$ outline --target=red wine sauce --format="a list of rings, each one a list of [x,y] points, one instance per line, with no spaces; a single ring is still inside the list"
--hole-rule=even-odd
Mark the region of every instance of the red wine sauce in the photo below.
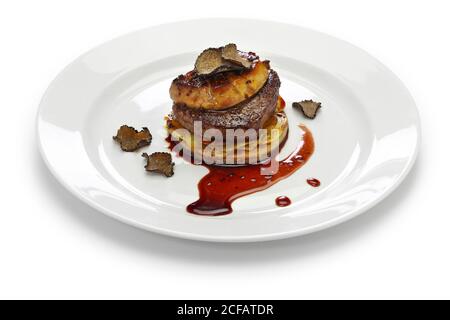
[[[307,178],[307,183],[313,187],[318,187],[322,184],[321,183],[318,179],[313,178],[309,178],[308,180]]]
[[[286,158],[278,162],[279,167],[277,172],[272,175],[261,175],[261,168],[268,168],[271,164],[265,163],[242,166],[213,166],[202,164],[210,171],[198,182],[199,199],[187,206],[187,211],[194,214],[212,216],[226,215],[232,212],[231,204],[235,200],[246,195],[254,193],[268,188],[274,184],[288,177],[298,170],[308,161],[314,150],[314,141],[311,132],[304,126],[300,126],[303,132],[303,138],[295,150]],[[172,150],[174,145],[169,136],[167,140],[170,144]]]
[[[282,207],[289,206],[291,204],[291,200],[286,196],[280,196],[275,199],[276,206]]]

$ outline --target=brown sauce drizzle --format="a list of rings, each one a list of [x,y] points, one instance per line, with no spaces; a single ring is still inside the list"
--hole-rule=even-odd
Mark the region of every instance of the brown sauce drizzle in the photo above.
[[[314,142],[313,137],[309,129],[304,126],[299,125],[303,132],[303,138],[299,143],[297,147],[289,156],[282,160],[278,161],[279,169],[272,175],[261,175],[261,168],[270,166],[266,163],[243,166],[214,166],[203,164],[210,171],[198,182],[199,199],[187,206],[187,211],[191,213],[199,215],[214,216],[226,215],[232,212],[231,204],[235,200],[246,195],[267,189],[274,184],[290,176],[304,165],[308,160],[314,151]],[[167,140],[170,144],[170,148],[173,149],[174,145],[169,136]]]

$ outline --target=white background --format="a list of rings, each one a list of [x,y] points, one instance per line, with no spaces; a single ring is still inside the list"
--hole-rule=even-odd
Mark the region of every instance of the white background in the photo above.
[[[257,298],[450,298],[450,210],[449,205],[450,119],[450,8],[446,1],[231,1],[84,1],[40,1],[2,1],[0,5],[0,100],[1,104],[0,179],[0,298]],[[423,130],[423,143],[418,160],[410,175],[394,194],[366,214],[335,228],[304,237],[268,243],[228,245],[202,243],[168,238],[138,230],[110,219],[77,200],[56,182],[42,162],[36,147],[34,122],[39,101],[48,84],[64,66],[92,47],[125,33],[156,24],[192,18],[213,16],[261,18],[292,23],[318,30],[349,41],[369,52],[393,70],[411,91],[421,114]]]

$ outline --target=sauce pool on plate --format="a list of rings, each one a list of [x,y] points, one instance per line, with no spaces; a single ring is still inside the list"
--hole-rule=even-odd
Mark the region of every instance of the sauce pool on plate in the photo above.
[[[309,129],[304,126],[300,125],[302,132],[302,138],[296,148],[289,156],[282,160],[271,160],[278,162],[278,170],[272,175],[261,175],[261,168],[268,168],[269,164],[265,163],[242,166],[213,166],[202,164],[210,171],[198,182],[199,199],[186,207],[187,211],[193,214],[211,216],[229,215],[232,211],[231,203],[235,200],[246,195],[261,191],[290,176],[304,165],[308,160],[314,151],[314,139]],[[285,204],[287,200],[281,202]],[[170,147],[173,148],[173,142]]]

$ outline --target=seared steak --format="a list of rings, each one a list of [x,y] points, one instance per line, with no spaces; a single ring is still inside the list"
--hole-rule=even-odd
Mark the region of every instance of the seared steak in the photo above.
[[[260,129],[275,112],[277,101],[279,95],[280,79],[275,71],[270,70],[268,78],[266,82],[256,95],[230,108],[223,110],[213,110],[194,108],[190,108],[183,104],[173,104],[173,116],[182,126],[192,132],[194,128],[194,121],[202,121],[202,127],[204,131],[211,128],[219,129],[224,133],[227,128],[236,129],[240,128],[245,129],[253,128],[254,129]]]

